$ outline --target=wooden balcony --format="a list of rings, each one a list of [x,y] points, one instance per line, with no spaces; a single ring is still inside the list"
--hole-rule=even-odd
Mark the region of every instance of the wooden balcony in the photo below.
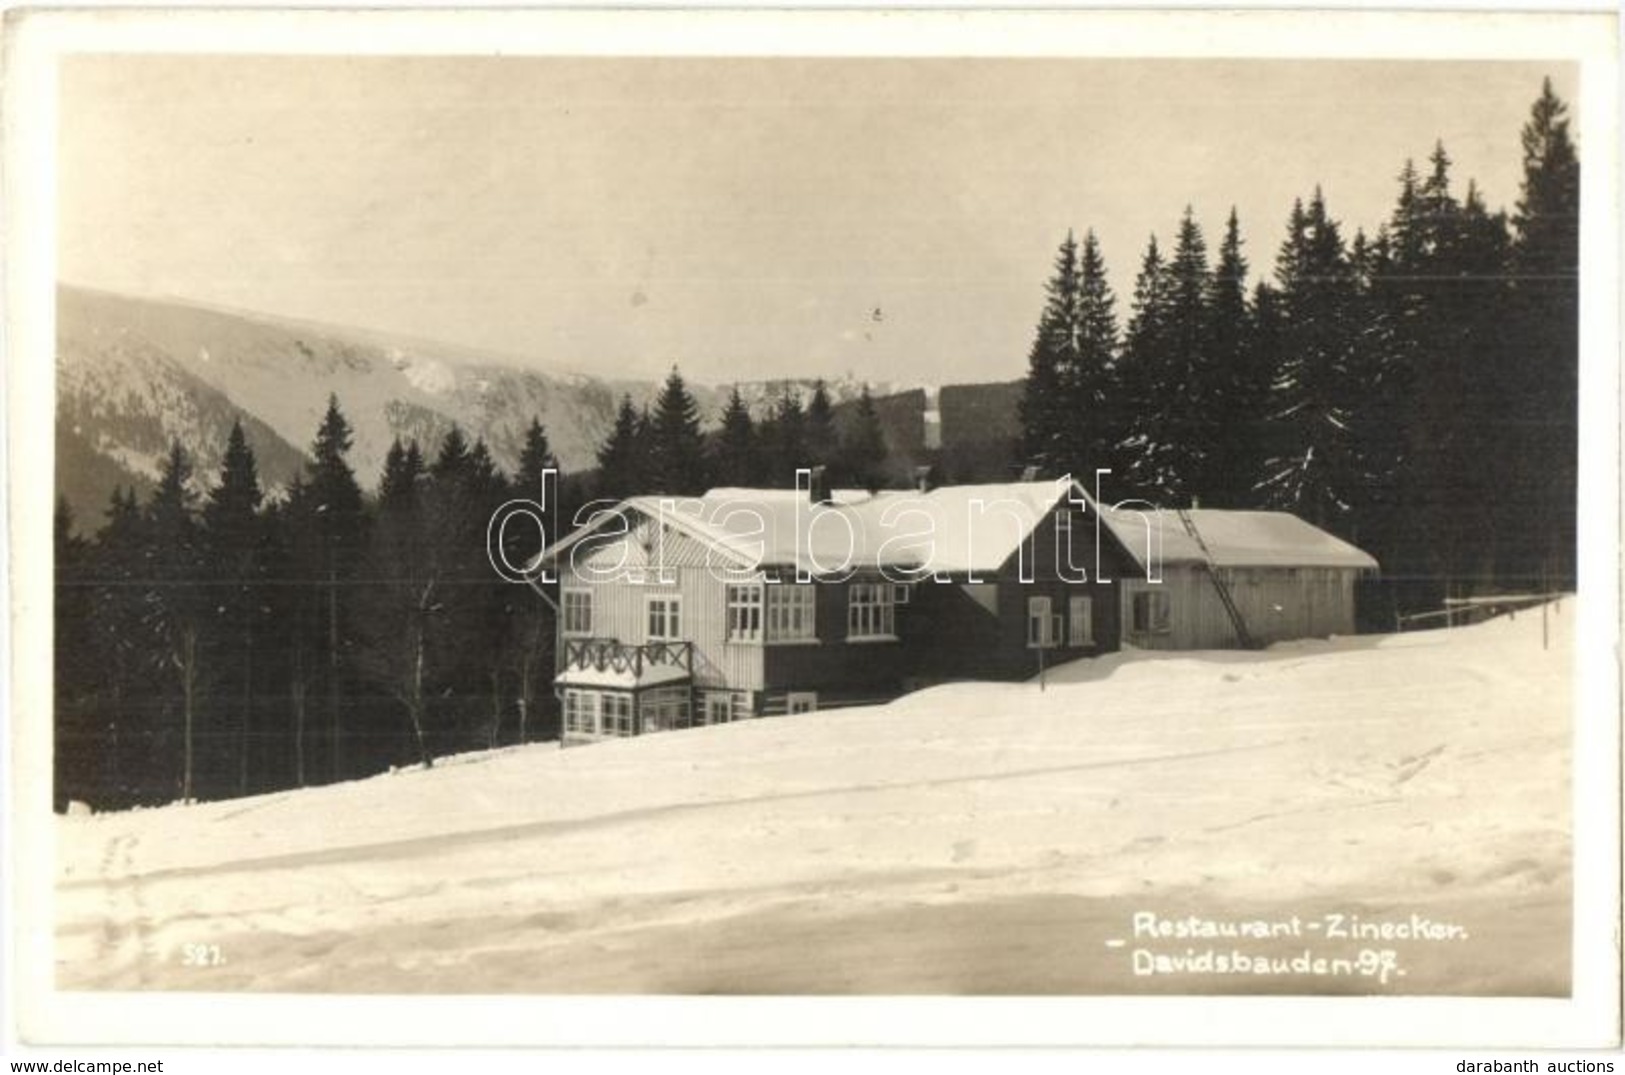
[[[654,671],[669,673],[679,670],[685,675],[691,676],[693,667],[693,643],[686,641],[655,641],[640,645],[626,644],[614,639],[588,638],[564,639],[561,672],[579,670],[630,676],[633,682],[641,682],[647,673]]]

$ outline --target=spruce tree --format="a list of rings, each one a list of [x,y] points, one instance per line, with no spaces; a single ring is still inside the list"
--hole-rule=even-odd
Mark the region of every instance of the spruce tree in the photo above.
[[[549,544],[562,538],[565,534],[560,524],[568,518],[559,502],[563,485],[558,463],[540,420],[533,419],[526,433],[514,479],[513,495],[541,505],[543,534],[538,534],[526,527],[514,527],[508,545],[509,563],[518,566],[530,563],[543,547],[543,537]],[[544,490],[544,471],[554,470],[556,479],[552,490]]]
[[[1259,463],[1259,425],[1263,421],[1272,369],[1261,369],[1261,352],[1247,296],[1248,265],[1243,254],[1238,215],[1232,207],[1209,284],[1206,306],[1205,350],[1209,366],[1201,401],[1208,448],[1195,485],[1204,502],[1216,507],[1239,508],[1248,506],[1252,482]]]
[[[644,477],[638,470],[640,450],[639,441],[639,413],[628,394],[622,397],[611,432],[600,447],[597,454],[599,468],[596,495],[600,499],[619,500],[631,495],[637,490]]]
[[[336,395],[332,395],[312,445],[308,479],[302,492],[306,516],[314,528],[316,563],[311,565],[322,589],[322,678],[326,696],[326,772],[329,780],[340,780],[351,773],[344,753],[348,740],[341,700],[354,689],[345,659],[351,644],[353,611],[349,606],[349,584],[355,577],[365,535],[362,493],[346,457],[353,441],[351,428],[341,409]]]
[[[807,406],[805,428],[807,459],[808,465],[828,467],[836,461],[839,444],[839,438],[834,415],[834,409],[826,384],[823,379],[817,379]]]
[[[457,592],[446,584],[436,539],[457,540],[430,527],[429,477],[416,442],[404,447],[397,437],[388,452],[380,484],[378,516],[368,535],[368,560],[376,569],[362,594],[358,660],[369,679],[400,706],[407,735],[399,738],[390,732],[397,724],[384,714],[371,734],[374,764],[390,764],[409,758],[425,768],[432,766],[434,746],[431,740],[429,700],[437,681],[430,638],[446,600],[457,601]],[[435,462],[441,465],[436,481],[449,484],[462,480],[466,473],[467,448],[454,427]],[[443,523],[450,528],[458,508],[455,502],[438,506],[448,514]],[[404,738],[404,750],[393,746]]]
[[[225,768],[231,777],[223,783],[236,795],[246,795],[249,789],[251,744],[257,704],[256,644],[263,634],[261,628],[263,586],[259,511],[263,495],[258,478],[256,459],[239,422],[233,423],[218,480],[204,504],[203,514],[209,581],[217,596],[210,636],[213,663],[221,692],[233,697],[232,751],[216,750],[207,767],[220,782]]]
[[[1347,407],[1349,396],[1353,276],[1338,226],[1330,217],[1318,187],[1307,208],[1296,201],[1276,267],[1281,291],[1281,364],[1271,405],[1275,426],[1260,493],[1267,506],[1289,511],[1317,525],[1338,531],[1351,509],[1357,483]]]
[[[412,440],[409,445],[403,445],[400,438],[395,437],[386,455],[384,470],[379,483],[379,509],[382,514],[397,508],[408,506],[415,502],[425,473],[424,461],[416,440]]]
[[[1567,105],[1555,94],[1548,77],[1521,133],[1523,176],[1512,224],[1514,240],[1511,252],[1513,297],[1509,307],[1509,335],[1516,346],[1509,349],[1507,380],[1516,387],[1515,427],[1525,431],[1518,439],[1521,465],[1508,504],[1516,507],[1516,517],[1507,521],[1522,537],[1523,572],[1537,584],[1572,587],[1575,580],[1578,441],[1579,225],[1580,164],[1571,134]]]
[[[849,426],[839,448],[838,476],[842,482],[873,491],[885,485],[887,450],[882,425],[869,387],[866,383],[862,388]]]
[[[533,418],[526,432],[514,480],[514,490],[517,496],[539,502],[543,494],[543,472],[550,469],[559,474],[559,463],[551,448],[545,429],[539,419]],[[554,511],[555,505],[548,503],[549,512]]]
[[[133,488],[114,488],[104,525],[97,534],[89,556],[90,652],[95,653],[95,735],[100,763],[94,780],[101,793],[91,804],[99,808],[119,808],[165,801],[173,796],[172,785],[166,793],[156,786],[155,773],[172,765],[172,760],[159,755],[158,711],[147,699],[155,694],[158,681],[169,677],[159,649],[161,641],[148,630],[146,588],[151,579],[145,521]]]
[[[1069,367],[1064,370],[1064,392],[1071,418],[1063,469],[1090,485],[1095,468],[1112,467],[1116,453],[1116,435],[1121,419],[1111,411],[1115,396],[1113,374],[1120,344],[1115,309],[1115,300],[1108,283],[1106,266],[1095,232],[1087,231],[1079,258],[1079,286],[1076,342]]]
[[[753,487],[761,481],[761,449],[758,443],[758,435],[747,405],[735,383],[722,415],[720,432],[715,443],[712,468],[718,483],[723,486],[736,487]]]
[[[695,495],[704,492],[708,484],[708,469],[698,404],[688,389],[678,369],[674,366],[669,374],[657,399],[652,420],[652,461],[654,465],[654,491],[677,496]]]
[[[203,692],[204,620],[207,608],[206,594],[198,584],[203,572],[204,556],[196,511],[196,494],[191,486],[192,464],[179,442],[175,441],[164,461],[144,517],[146,588],[144,593],[145,623],[153,642],[155,656],[169,674],[178,696],[179,728],[166,728],[161,739],[170,744],[178,738],[178,750],[173,750],[177,792],[184,803],[195,799],[197,770],[197,744]]]
[[[1168,272],[1154,234],[1149,240],[1136,280],[1130,320],[1124,335],[1123,349],[1116,376],[1116,391],[1123,420],[1116,437],[1118,481],[1128,484],[1131,496],[1153,499],[1170,495],[1162,486],[1168,452],[1168,432],[1157,419],[1166,408],[1163,399],[1162,356],[1167,353],[1170,322]]]
[[[1157,407],[1149,416],[1159,429],[1153,441],[1161,450],[1161,457],[1153,461],[1154,486],[1180,504],[1201,496],[1220,432],[1214,424],[1215,413],[1210,404],[1221,389],[1208,349],[1210,280],[1205,240],[1189,206],[1180,223],[1175,248],[1166,272],[1167,298],[1166,345],[1154,363]]]
[[[799,393],[789,382],[785,382],[775,403],[771,418],[763,432],[763,439],[769,447],[768,481],[778,487],[793,487],[797,469],[809,466],[806,445],[806,415]]]
[[[75,532],[73,515],[66,499],[59,494],[53,518],[53,706],[54,808],[62,812],[72,800],[95,802],[102,799],[97,760],[106,747],[98,735],[95,717],[93,643],[89,581],[89,544]]]
[[[1046,284],[1046,300],[1029,354],[1028,372],[1019,406],[1019,417],[1022,430],[1021,451],[1025,461],[1057,475],[1068,466],[1073,447],[1075,414],[1069,400],[1070,375],[1077,365],[1081,289],[1077,242],[1070,230],[1057,251],[1052,275]]]

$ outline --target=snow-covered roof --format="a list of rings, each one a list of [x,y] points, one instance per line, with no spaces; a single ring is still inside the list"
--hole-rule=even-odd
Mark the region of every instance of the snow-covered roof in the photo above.
[[[1228,568],[1269,567],[1320,567],[1376,570],[1379,564],[1371,555],[1291,514],[1282,512],[1188,509],[1184,511],[1210,553],[1215,566]],[[1204,557],[1200,546],[1189,533],[1176,510],[1117,510],[1107,507],[1099,512],[1102,521],[1143,570],[1150,555],[1164,563],[1200,562]]]
[[[730,554],[745,566],[802,568],[815,574],[882,566],[923,569],[947,576],[999,570],[1073,486],[1064,480],[940,487],[932,490],[834,490],[828,503],[812,503],[803,490],[719,488],[686,500],[649,496],[632,497],[620,507],[670,523],[677,530]],[[590,532],[581,530],[542,553],[543,562],[551,562]]]
[[[746,568],[796,567],[818,575],[851,568],[917,568],[946,577],[998,572],[1064,497],[1073,496],[1087,512],[1097,507],[1081,486],[1064,479],[942,487],[931,490],[834,490],[827,504],[812,503],[804,490],[719,488],[694,498],[632,497],[618,507],[658,520],[724,554]],[[1219,567],[1337,567],[1375,571],[1378,563],[1370,555],[1288,513],[1192,509],[1185,511]],[[1168,564],[1203,560],[1202,550],[1173,509],[1139,511],[1109,507],[1099,510],[1102,523],[1143,569],[1152,557]],[[556,563],[561,554],[598,529],[590,525],[544,551],[541,562]]]
[[[644,663],[641,673],[635,675],[631,668],[617,670],[608,667],[601,669],[592,666],[567,668],[554,678],[558,685],[576,687],[607,688],[630,690],[655,686],[687,680],[690,676],[688,670],[678,665],[667,663]]]

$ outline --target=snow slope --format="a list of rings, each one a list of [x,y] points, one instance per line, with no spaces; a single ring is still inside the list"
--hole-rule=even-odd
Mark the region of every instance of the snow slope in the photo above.
[[[913,694],[891,705],[672,733],[562,752],[548,745],[511,749],[339,786],[189,807],[59,820],[58,975],[63,987],[421,992],[1405,992],[1566,994],[1568,987],[1571,601],[1551,613],[1545,650],[1539,610],[1465,629],[1280,645],[1260,653],[1127,654],[1055,668],[1045,684],[960,684]],[[1387,978],[1135,975],[1134,913],[1220,918],[1408,920],[1412,913],[1459,925],[1467,936],[1446,943],[1319,944],[1316,954],[1394,950],[1407,973]],[[1260,948],[1290,956],[1311,942],[1290,939]],[[1156,949],[1182,956],[1185,940]]]

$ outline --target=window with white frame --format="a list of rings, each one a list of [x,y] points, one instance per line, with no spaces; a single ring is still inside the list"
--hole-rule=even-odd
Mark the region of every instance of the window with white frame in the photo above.
[[[895,637],[895,601],[893,588],[891,583],[854,582],[848,588],[848,639],[887,639]]]
[[[673,594],[651,595],[647,598],[647,639],[653,641],[675,641],[681,639],[681,598]]]
[[[772,642],[808,641],[816,638],[815,605],[816,586],[809,584],[780,584],[766,587],[766,641]]]
[[[1140,591],[1133,595],[1131,624],[1133,632],[1139,634],[1153,634],[1168,633],[1170,629],[1170,605],[1169,594],[1165,591]]]
[[[569,690],[564,693],[564,725],[567,733],[586,735],[599,735],[599,693],[589,691]]]
[[[735,695],[731,692],[707,692],[703,699],[703,721],[707,726],[733,722],[735,710]]]
[[[592,590],[566,590],[561,594],[562,608],[562,633],[566,636],[584,636],[592,634]]]
[[[756,642],[762,639],[763,611],[763,585],[757,583],[726,586],[727,637],[730,642]]]
[[[893,602],[897,605],[910,604],[912,588],[910,583],[893,583]]]
[[[633,722],[632,699],[628,694],[616,692],[605,692],[601,695],[602,703],[602,734],[609,736],[631,736],[634,732]]]
[[[1033,596],[1028,598],[1027,607],[1027,647],[1032,648],[1051,648],[1059,644],[1058,616],[1053,614],[1051,598],[1047,596]]]
[[[1070,644],[1075,647],[1094,646],[1092,601],[1091,597],[1072,596],[1069,600]]]
[[[776,643],[816,640],[816,586],[812,584],[752,584],[726,586],[727,629],[729,641]]]

